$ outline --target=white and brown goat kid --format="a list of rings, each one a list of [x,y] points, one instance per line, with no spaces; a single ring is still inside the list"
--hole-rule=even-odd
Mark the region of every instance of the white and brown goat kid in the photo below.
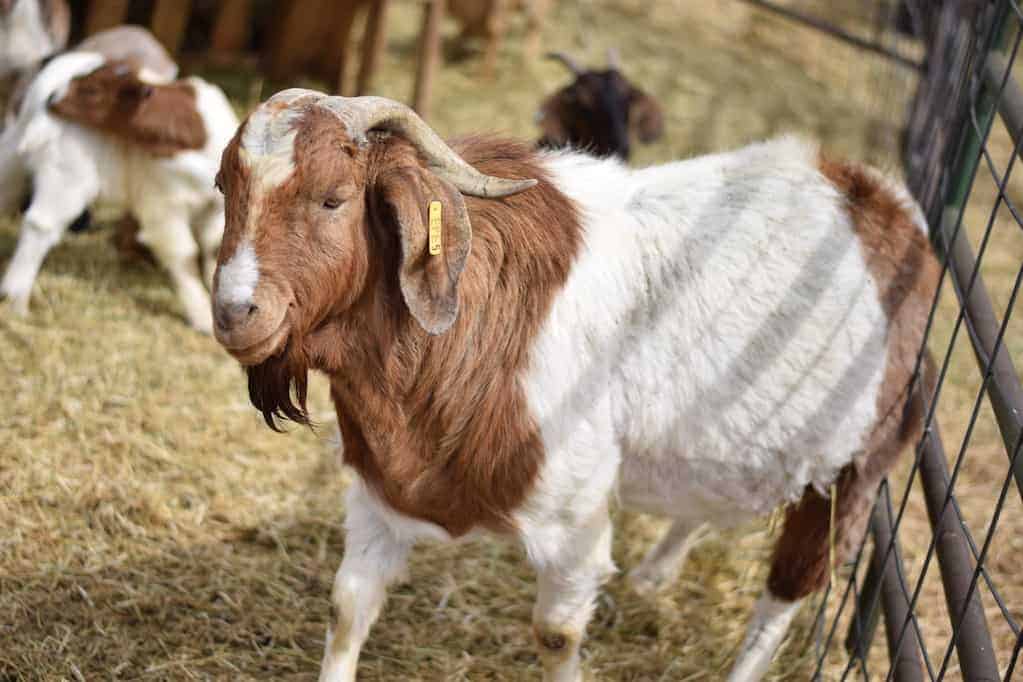
[[[212,331],[210,300],[200,272],[200,255],[205,262],[207,279],[211,280],[223,227],[223,199],[213,186],[221,154],[239,122],[221,89],[197,78],[156,85],[143,80],[131,62],[109,61],[96,52],[69,52],[50,61],[32,81],[14,127],[5,132],[0,150],[0,213],[14,213],[25,184],[31,179],[34,195],[22,221],[17,247],[0,285],[0,291],[20,313],[26,311],[35,278],[47,253],[58,242],[71,222],[92,204],[101,203],[131,213],[140,223],[139,239],[169,273],[191,325],[200,331]]]
[[[307,371],[327,373],[344,443],[344,459],[359,475],[348,494],[346,553],[335,580],[321,681],[354,680],[360,647],[414,544],[421,539],[448,541],[487,531],[517,535],[539,575],[533,626],[549,681],[581,679],[579,648],[600,585],[614,572],[608,506],[614,496],[631,508],[676,519],[671,531],[630,576],[642,590],[669,584],[681,567],[691,530],[707,521],[729,526],[790,504],[767,583],[731,679],[756,680],[764,673],[801,600],[827,582],[831,504],[835,504],[838,559],[862,530],[876,484],[919,425],[908,388],[937,271],[919,211],[904,191],[866,167],[824,160],[813,145],[790,138],[642,170],[572,152],[543,152],[485,136],[446,144],[406,107],[381,98],[334,98],[303,89],[276,94],[249,117],[225,152],[218,183],[226,194],[227,225],[214,287],[215,335],[248,370],[250,396],[272,427],[279,416],[303,421]]]

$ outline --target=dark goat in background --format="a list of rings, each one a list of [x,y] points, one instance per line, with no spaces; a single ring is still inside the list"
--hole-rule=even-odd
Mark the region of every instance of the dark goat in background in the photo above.
[[[634,133],[641,143],[653,142],[663,135],[663,118],[660,104],[651,96],[636,87],[622,74],[616,52],[611,50],[608,56],[608,67],[604,70],[584,70],[570,57],[563,53],[550,53],[547,58],[559,60],[574,74],[575,80],[546,99],[537,113],[537,122],[543,134],[538,143],[540,147],[555,148],[567,146],[584,150],[599,156],[616,156],[627,161],[631,153],[630,136]]]

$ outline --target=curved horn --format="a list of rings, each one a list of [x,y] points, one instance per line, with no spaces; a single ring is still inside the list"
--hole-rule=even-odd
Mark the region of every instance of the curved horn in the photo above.
[[[584,71],[574,59],[564,52],[551,52],[546,55],[547,58],[559,61],[576,76],[583,75]]]
[[[425,156],[430,167],[441,177],[450,182],[463,194],[487,198],[497,198],[512,195],[538,184],[534,179],[513,180],[491,176],[482,173],[463,160],[408,106],[385,98],[369,96],[348,98],[336,96],[325,96],[316,103],[329,109],[339,117],[348,129],[349,136],[358,144],[365,144],[366,133],[374,129],[387,129],[399,134],[415,146],[417,150]]]
[[[607,54],[608,68],[620,71],[621,70],[620,55],[617,48],[608,48]]]

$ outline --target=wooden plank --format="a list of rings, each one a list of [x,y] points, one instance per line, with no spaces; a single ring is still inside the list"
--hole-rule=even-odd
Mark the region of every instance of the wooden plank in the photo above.
[[[269,50],[268,68],[270,77],[278,79],[286,78],[318,61],[325,51],[324,44],[330,28],[324,20],[324,16],[331,16],[331,0],[280,0],[278,4],[283,6],[280,11],[283,17],[278,31],[272,32],[272,41]],[[331,50],[332,58],[335,51]]]
[[[212,52],[225,53],[236,53],[245,50],[248,46],[251,34],[252,12],[252,0],[223,0],[212,30],[210,44]]]
[[[124,23],[128,9],[129,0],[92,0],[85,24],[85,35],[88,36],[111,27]]]
[[[362,55],[357,84],[357,94],[365,94],[371,86],[372,79],[386,46],[386,17],[389,0],[375,0],[370,6],[362,42]]]
[[[483,72],[485,78],[490,79],[495,77],[497,58],[503,43],[509,9],[507,0],[489,0],[485,29],[485,42]]]
[[[191,0],[157,0],[153,13],[151,23],[152,32],[156,37],[172,55],[176,55],[180,49],[191,11]]]
[[[352,29],[356,15],[362,6],[368,3],[364,0],[353,0],[349,2],[340,2],[336,7],[333,22],[333,31],[327,45],[333,47],[336,69],[336,73],[333,79],[336,83],[335,92],[341,95],[351,94],[348,85],[348,75],[350,64],[349,56],[352,46]]]
[[[427,118],[429,114],[434,79],[440,58],[441,46],[441,28],[446,8],[446,0],[427,0],[424,9],[423,22],[420,36],[418,61],[413,100],[413,107],[423,118]]]

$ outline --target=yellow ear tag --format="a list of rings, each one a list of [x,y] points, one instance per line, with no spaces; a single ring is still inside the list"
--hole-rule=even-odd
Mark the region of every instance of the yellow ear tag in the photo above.
[[[429,235],[428,242],[430,255],[438,255],[441,253],[442,239],[442,205],[440,201],[431,201],[429,205]]]

